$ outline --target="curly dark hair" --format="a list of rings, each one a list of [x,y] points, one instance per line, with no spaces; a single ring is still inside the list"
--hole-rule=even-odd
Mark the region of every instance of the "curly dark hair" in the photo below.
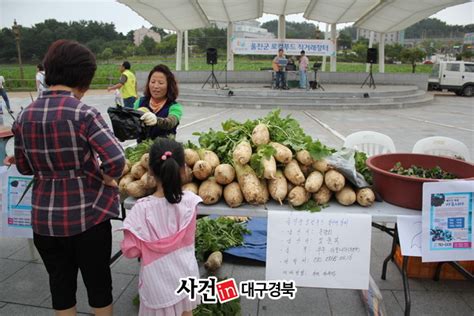
[[[179,92],[177,82],[174,75],[166,65],[162,64],[156,66],[150,71],[144,90],[144,96],[147,98],[151,98],[151,94],[149,88],[149,84],[151,77],[155,72],[159,72],[164,74],[167,80],[167,98],[169,102],[173,102],[177,99]]]

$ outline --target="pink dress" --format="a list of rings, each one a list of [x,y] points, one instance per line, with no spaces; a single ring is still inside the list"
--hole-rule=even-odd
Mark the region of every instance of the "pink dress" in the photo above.
[[[138,289],[140,297],[140,306],[139,315],[181,316],[184,311],[190,311],[197,307],[200,301],[190,301],[185,293],[176,296],[175,291],[180,285],[179,278],[192,277],[199,278],[199,271],[195,255],[195,248],[194,244],[196,224],[197,204],[203,201],[200,197],[189,191],[184,191],[181,202],[176,204],[168,203],[166,199],[153,196],[149,196],[138,200],[125,219],[123,228],[124,232],[124,238],[121,244],[121,248],[125,257],[131,258],[140,257],[141,261]]]

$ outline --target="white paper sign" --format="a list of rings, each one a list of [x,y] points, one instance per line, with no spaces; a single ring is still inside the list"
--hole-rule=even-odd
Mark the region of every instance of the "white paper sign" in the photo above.
[[[352,289],[368,289],[369,277],[371,242],[371,215],[363,215],[315,213],[292,211],[269,211],[268,218],[266,280],[294,280],[297,286],[310,287]]]
[[[397,225],[399,240],[400,240],[401,252],[403,256],[408,256],[421,257],[422,255],[421,249],[422,245],[422,216],[397,216]]]
[[[334,56],[335,54],[334,43],[330,40],[318,40],[296,39],[283,39],[285,40],[275,39],[249,38],[232,38],[231,45],[232,52],[235,54],[269,55],[277,55],[279,48],[283,48],[286,55],[300,55],[301,50],[305,50],[305,54],[308,56]]]
[[[33,176],[25,176],[20,174],[13,164],[6,172],[1,175],[1,182],[2,196],[0,236],[5,237],[14,237],[33,238],[33,232],[31,226],[31,205],[32,187],[20,202],[20,199]]]
[[[449,181],[424,183],[423,187],[422,228],[422,262],[428,262],[474,260],[473,235],[473,213],[474,181],[457,181],[451,180]]]

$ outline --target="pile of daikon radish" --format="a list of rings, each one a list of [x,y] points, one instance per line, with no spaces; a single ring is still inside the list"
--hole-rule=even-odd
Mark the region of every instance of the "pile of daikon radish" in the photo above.
[[[286,202],[295,207],[300,207],[311,201],[319,206],[327,205],[333,196],[337,202],[343,205],[351,205],[357,202],[360,206],[370,206],[374,203],[375,197],[374,193],[370,188],[354,189],[341,173],[328,164],[324,158],[314,159],[309,150],[301,149],[296,151],[271,138],[272,130],[272,121],[260,120],[254,124],[246,125],[253,128],[247,137],[241,135],[239,140],[228,139],[233,144],[225,144],[231,152],[221,153],[221,159],[214,151],[204,148],[199,148],[192,146],[185,149],[185,170],[182,175],[183,190],[189,190],[201,196],[204,204],[215,204],[223,199],[230,208],[238,207],[244,203],[256,205],[266,204],[270,198],[281,204]],[[148,154],[144,154],[139,162],[127,167],[131,170],[125,173],[118,184],[122,194],[138,198],[151,194],[156,186],[154,179],[148,171]]]

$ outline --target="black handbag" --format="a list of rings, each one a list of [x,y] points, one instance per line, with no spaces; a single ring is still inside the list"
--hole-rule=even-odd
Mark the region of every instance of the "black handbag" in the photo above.
[[[112,123],[113,132],[116,137],[122,142],[126,140],[133,140],[146,139],[148,135],[148,129],[140,119],[144,112],[120,106],[110,107],[107,110],[107,111]]]

